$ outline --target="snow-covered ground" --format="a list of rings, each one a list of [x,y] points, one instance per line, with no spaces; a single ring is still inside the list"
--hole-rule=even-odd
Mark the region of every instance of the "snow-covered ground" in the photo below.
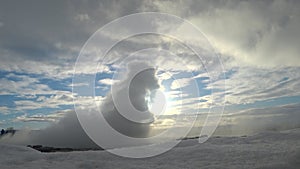
[[[178,146],[168,152],[158,156],[144,159],[132,159],[119,157],[104,151],[71,152],[65,153],[42,153],[26,147],[10,145],[0,145],[0,169],[36,169],[45,168],[72,169],[81,168],[79,169],[107,168],[111,169],[116,168],[120,169],[143,168],[149,169],[160,168],[169,169],[220,168],[240,169],[245,168],[284,169],[291,168],[300,169],[300,128],[282,132],[268,132],[248,137],[214,137],[203,144],[198,144],[196,139],[186,140],[182,141]]]

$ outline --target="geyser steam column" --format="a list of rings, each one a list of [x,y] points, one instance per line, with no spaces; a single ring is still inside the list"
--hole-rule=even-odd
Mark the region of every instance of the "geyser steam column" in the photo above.
[[[75,109],[80,124],[89,137],[98,145],[104,149],[116,155],[133,158],[143,158],[158,155],[167,151],[177,145],[181,141],[167,137],[175,133],[179,137],[185,137],[190,131],[198,117],[201,100],[199,93],[199,84],[197,78],[201,77],[199,71],[203,70],[207,72],[211,93],[207,100],[208,110],[200,135],[200,142],[206,141],[216,129],[222,115],[225,102],[225,78],[221,62],[206,37],[192,24],[176,16],[159,13],[139,13],[120,18],[111,22],[104,26],[92,35],[85,44],[82,49],[76,63],[73,80],[73,93]],[[171,127],[158,134],[149,136],[149,126],[154,120],[153,115],[149,110],[147,98],[150,92],[157,91],[159,86],[155,74],[158,67],[171,76],[179,85],[174,87],[175,92],[181,92],[186,98],[194,103],[191,107],[187,107],[177,115],[173,115],[175,124]],[[129,37],[149,34],[162,35],[172,40],[168,43],[164,43],[155,48],[146,46],[149,41],[131,41],[136,45],[120,46],[128,53],[120,52],[111,57],[107,55],[112,48]],[[119,73],[113,75],[113,82],[110,92],[104,98],[100,108],[95,93],[95,78],[97,73],[110,74],[117,68]],[[150,108],[160,113],[165,104],[163,100],[160,108]],[[178,46],[174,47],[174,42],[179,42],[188,52]],[[183,128],[179,120],[183,117],[186,121]],[[176,105],[180,111],[182,104]],[[150,144],[159,141],[161,144]],[[190,109],[194,111],[185,111]]]
[[[111,93],[107,97],[101,107],[102,112],[109,125],[117,131],[127,136],[140,138],[147,137],[150,129],[150,125],[154,120],[153,114],[149,112],[148,105],[147,95],[154,90],[159,88],[158,82],[155,76],[155,69],[147,64],[143,62],[135,62],[128,63],[126,74],[122,74],[123,79],[116,80],[117,77],[115,75],[114,79],[117,83],[112,85]]]

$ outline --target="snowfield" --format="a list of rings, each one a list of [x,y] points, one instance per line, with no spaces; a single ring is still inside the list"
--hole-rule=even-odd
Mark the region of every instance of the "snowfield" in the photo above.
[[[94,169],[92,168],[113,169],[115,168],[122,169],[140,168],[151,169],[159,168],[168,169],[220,168],[236,169],[249,168],[274,169],[300,169],[300,129],[293,130],[278,132],[269,132],[247,137],[214,137],[202,144],[198,144],[197,139],[184,140],[178,146],[166,153],[155,157],[140,159],[132,159],[115,156],[105,151],[67,152],[69,153],[42,153],[27,147],[3,144],[0,145],[0,169],[44,169],[48,168],[55,169]]]

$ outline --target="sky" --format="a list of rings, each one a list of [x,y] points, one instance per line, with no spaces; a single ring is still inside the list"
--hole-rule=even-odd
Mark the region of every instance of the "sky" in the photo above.
[[[94,81],[82,84],[72,84],[76,61],[84,44],[100,28],[112,21],[126,15],[143,12],[160,12],[175,15],[188,21],[199,29],[214,48],[222,63],[225,82],[225,109],[220,125],[225,128],[219,132],[227,132],[228,126],[230,130],[249,129],[257,130],[264,129],[282,129],[300,127],[299,117],[300,113],[300,31],[300,1],[232,1],[228,0],[204,1],[189,0],[185,1],[158,1],[154,0],[134,1],[129,0],[123,1],[106,0],[98,1],[36,1],[32,0],[28,1],[3,0],[0,7],[0,128],[13,127],[19,129],[42,129],[58,121],[74,109],[72,86],[77,85],[75,95],[84,95],[78,86],[95,85],[96,89],[96,100],[100,103],[110,103],[109,95],[111,85],[119,81],[114,78],[114,71],[121,68],[117,67],[118,60],[131,52],[142,49],[146,46],[157,47],[172,51],[182,56],[172,61],[171,56],[157,57],[154,62],[160,66],[155,77],[161,89],[168,97],[169,111],[157,123],[164,127],[170,125],[174,122],[173,115],[178,113],[176,107],[181,102],[184,111],[191,114],[200,110],[205,113],[211,105],[211,86],[223,86],[223,79],[209,79],[200,62],[192,60],[193,56],[188,50],[177,41],[169,37],[149,35],[131,37],[117,44],[109,54],[108,59],[101,71],[97,72]],[[90,68],[86,62],[85,66],[77,67],[77,73],[86,77],[93,76],[95,71]],[[104,36],[109,40],[117,37],[123,28],[119,28]],[[192,41],[198,39],[183,27],[180,31]],[[178,99],[180,86],[189,95]],[[195,80],[200,90],[192,90],[191,76]],[[177,80],[172,79],[166,72],[172,72]],[[223,93],[215,92],[215,97],[223,97]],[[159,28],[163,29],[167,23],[160,23]],[[93,96],[85,95],[83,102]],[[93,56],[92,52],[86,54],[87,58]],[[103,60],[91,60],[98,62]],[[200,95],[192,95],[196,92]],[[182,121],[183,127],[186,122]],[[196,102],[200,107],[195,106]]]

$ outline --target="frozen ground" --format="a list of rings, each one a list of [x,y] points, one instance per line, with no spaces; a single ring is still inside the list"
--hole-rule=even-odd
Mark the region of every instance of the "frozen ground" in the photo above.
[[[73,152],[65,153],[42,153],[26,147],[9,145],[0,145],[0,168],[3,169],[41,169],[46,168],[57,169],[74,169],[79,168],[83,169],[104,168],[110,169],[116,168],[120,169],[143,168],[150,169],[161,168],[165,169],[212,168],[222,168],[239,169],[246,168],[279,169],[287,169],[289,168],[300,169],[300,129],[296,129],[282,132],[268,132],[248,137],[215,137],[203,144],[197,144],[197,140],[184,140],[179,146],[164,154],[155,157],[143,159],[131,159],[119,157],[112,155],[107,152],[103,151]]]

